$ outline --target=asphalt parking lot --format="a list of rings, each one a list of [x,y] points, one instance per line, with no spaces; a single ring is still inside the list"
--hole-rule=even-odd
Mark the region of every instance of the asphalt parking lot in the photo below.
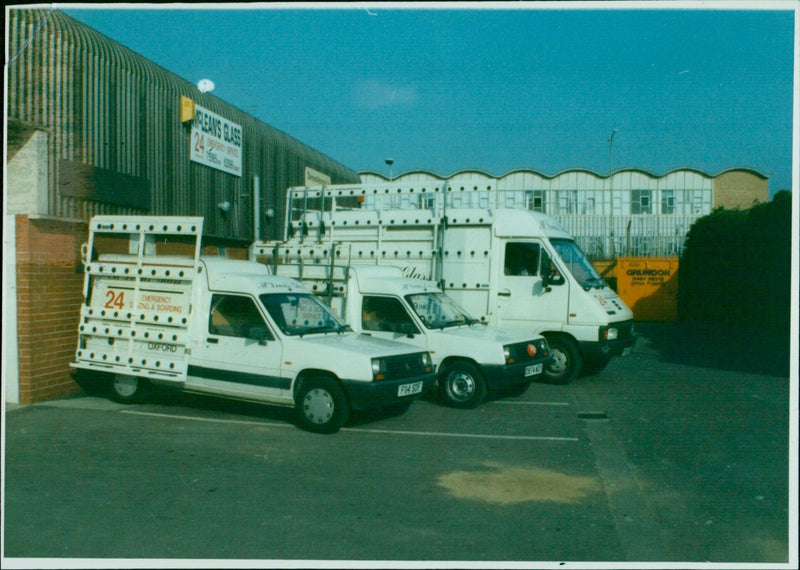
[[[468,562],[505,567],[510,562],[557,565],[564,562],[759,563],[790,567],[796,560],[795,540],[789,540],[790,518],[796,519],[796,503],[790,503],[788,342],[747,341],[749,335],[679,325],[643,325],[634,354],[568,386],[534,384],[522,397],[495,397],[476,410],[453,410],[423,399],[402,416],[360,415],[338,434],[323,437],[296,429],[287,410],[188,396],[163,396],[145,405],[123,406],[87,395],[8,410],[5,419],[4,566],[26,565],[25,559],[45,557],[67,563],[82,559],[125,559],[126,566],[161,558],[186,566],[193,560],[249,560],[271,565],[367,561],[379,566],[411,561],[428,566]],[[774,350],[767,358],[748,358],[737,346]]]

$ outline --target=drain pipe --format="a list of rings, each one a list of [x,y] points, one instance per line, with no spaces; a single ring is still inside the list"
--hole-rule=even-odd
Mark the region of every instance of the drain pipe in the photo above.
[[[261,226],[260,203],[260,179],[258,175],[253,178],[253,207],[254,223],[253,230],[254,234],[253,241],[254,243],[260,241],[261,237]]]

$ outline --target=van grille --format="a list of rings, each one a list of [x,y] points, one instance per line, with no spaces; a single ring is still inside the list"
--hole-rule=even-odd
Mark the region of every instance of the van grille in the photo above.
[[[546,340],[543,338],[521,343],[517,343],[509,346],[510,350],[510,356],[513,361],[517,363],[524,362],[536,359],[541,359],[549,354],[549,347]],[[536,354],[533,356],[530,355],[527,348],[529,344],[534,344],[536,347]]]
[[[385,380],[391,380],[419,376],[426,374],[425,363],[424,365],[422,353],[414,353],[405,355],[386,357],[385,362],[386,367]]]

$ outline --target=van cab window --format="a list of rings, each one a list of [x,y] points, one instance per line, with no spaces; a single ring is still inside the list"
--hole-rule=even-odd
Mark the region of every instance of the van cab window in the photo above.
[[[379,296],[364,296],[362,300],[362,330],[392,332],[408,334],[419,334],[418,329],[403,305],[398,299]]]
[[[506,243],[505,253],[504,272],[506,276],[529,276],[536,275],[538,271],[540,251],[540,245],[535,243],[517,242]]]
[[[251,298],[239,295],[214,294],[212,300],[209,321],[209,333],[218,335],[262,340],[263,339],[272,340],[273,338],[269,331],[254,302]]]
[[[347,325],[338,317],[317,297],[309,293],[270,293],[260,295],[260,300],[272,319],[285,335],[300,336],[307,334],[341,332],[347,329]]]

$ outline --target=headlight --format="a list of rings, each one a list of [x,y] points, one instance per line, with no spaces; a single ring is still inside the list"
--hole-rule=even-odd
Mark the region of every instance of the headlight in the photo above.
[[[548,356],[549,352],[549,345],[546,339],[543,338],[538,341],[538,343],[543,356]]]
[[[609,328],[605,330],[605,335],[604,333],[605,340],[614,340],[618,338],[618,329],[614,328]]]
[[[506,364],[511,364],[515,361],[512,357],[512,351],[510,346],[505,346],[504,345],[503,350],[504,357]]]
[[[374,380],[381,380],[385,378],[386,366],[384,360],[379,358],[373,358],[371,362],[373,375]]]
[[[430,353],[426,352],[422,352],[422,362],[426,373],[431,371],[432,369],[432,359]]]

